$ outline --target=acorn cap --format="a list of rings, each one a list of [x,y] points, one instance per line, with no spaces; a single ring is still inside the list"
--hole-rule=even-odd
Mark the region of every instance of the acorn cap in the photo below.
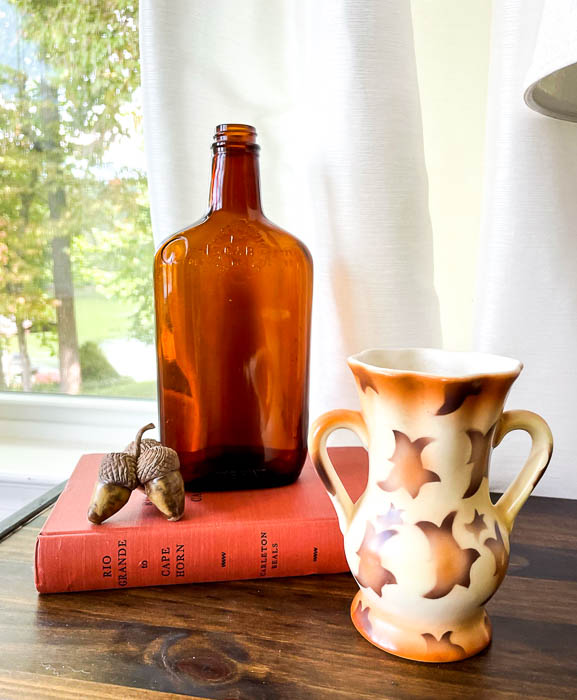
[[[142,453],[153,447],[161,445],[159,441],[149,438],[141,440],[139,449],[136,445],[135,440],[125,447],[124,452],[130,454],[138,459]]]
[[[131,491],[135,489],[138,484],[137,469],[137,462],[134,456],[124,453],[109,453],[104,456],[99,469],[98,479],[101,484],[113,484],[125,487]]]
[[[180,467],[178,456],[176,452],[170,448],[162,445],[158,445],[152,447],[141,453],[137,463],[137,476],[139,481],[144,485],[153,479],[162,477],[171,472],[179,471]]]

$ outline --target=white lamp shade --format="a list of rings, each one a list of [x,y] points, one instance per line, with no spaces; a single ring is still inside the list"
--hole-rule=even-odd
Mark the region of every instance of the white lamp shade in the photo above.
[[[577,0],[544,0],[542,15],[534,51],[533,60],[526,79],[524,97],[528,106],[543,114],[560,119],[577,122]]]

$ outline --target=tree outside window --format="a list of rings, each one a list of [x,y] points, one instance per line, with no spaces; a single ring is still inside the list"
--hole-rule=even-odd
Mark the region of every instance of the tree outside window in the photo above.
[[[153,252],[142,151],[137,3],[125,0],[0,0],[0,390],[46,391],[150,398],[155,395],[151,269]]]

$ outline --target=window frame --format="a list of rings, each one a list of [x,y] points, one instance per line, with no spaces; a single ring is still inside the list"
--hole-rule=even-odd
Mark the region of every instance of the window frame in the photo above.
[[[157,401],[152,399],[102,397],[85,395],[41,394],[16,392],[0,392],[0,437],[9,436],[19,438],[30,438],[30,425],[37,426],[41,432],[34,434],[33,438],[51,441],[65,441],[69,435],[65,431],[71,427],[79,431],[75,436],[76,440],[94,440],[94,435],[91,431],[96,429],[99,435],[108,430],[113,433],[139,427],[137,418],[150,417],[151,412],[157,417]]]
[[[158,426],[158,410],[156,400],[46,394],[37,394],[18,392],[0,392],[0,476],[10,476],[12,481],[30,482],[39,480],[37,468],[33,477],[27,464],[26,447],[41,448],[49,453],[51,449],[60,450],[69,448],[71,457],[85,453],[119,451],[132,440],[138,428],[150,422]],[[2,457],[2,445],[16,447],[8,464]],[[14,458],[22,445],[23,459]],[[65,466],[72,470],[74,463]],[[48,473],[46,481],[51,481]]]

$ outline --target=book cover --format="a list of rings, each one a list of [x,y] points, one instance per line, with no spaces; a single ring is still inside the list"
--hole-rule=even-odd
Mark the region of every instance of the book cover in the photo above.
[[[242,491],[187,493],[184,517],[179,522],[168,522],[139,490],[134,491],[127,505],[102,525],[93,525],[87,519],[86,514],[102,455],[92,454],[82,457],[37,538],[35,557],[35,582],[39,593],[47,593],[267,577],[277,577],[340,572],[348,570],[344,554],[343,541],[332,504],[309,459],[305,463],[301,476],[294,484],[279,488]],[[365,487],[367,472],[366,452],[362,448],[346,447],[329,450],[335,466],[352,498],[356,500]]]

